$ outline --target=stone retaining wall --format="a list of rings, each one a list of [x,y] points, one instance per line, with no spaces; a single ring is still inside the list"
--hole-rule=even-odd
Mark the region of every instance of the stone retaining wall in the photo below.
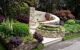
[[[35,31],[39,33],[44,37],[53,38],[57,38],[64,37],[65,33],[62,31],[51,31],[38,29]]]

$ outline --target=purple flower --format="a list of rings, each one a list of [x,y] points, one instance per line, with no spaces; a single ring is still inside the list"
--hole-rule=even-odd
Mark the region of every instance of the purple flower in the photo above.
[[[25,23],[29,23],[29,17],[26,15],[19,15],[19,17],[18,15],[16,19],[21,22]]]
[[[33,36],[40,44],[43,40],[43,37],[40,33],[36,32],[35,33]]]
[[[4,18],[4,16],[0,16],[0,23]]]
[[[17,37],[12,37],[10,41],[10,43],[11,43],[16,46],[20,45],[22,43],[22,39],[21,41],[20,37],[16,36]]]

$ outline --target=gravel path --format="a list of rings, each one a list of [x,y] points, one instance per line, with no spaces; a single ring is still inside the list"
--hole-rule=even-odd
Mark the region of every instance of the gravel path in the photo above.
[[[50,45],[44,48],[43,50],[66,50],[67,47],[70,48],[72,47],[73,48],[77,46],[78,47],[74,49],[79,50],[80,50],[79,46],[80,48],[80,38],[76,38],[74,39],[68,40],[60,42],[53,44]],[[79,43],[79,45],[77,44],[75,43]]]

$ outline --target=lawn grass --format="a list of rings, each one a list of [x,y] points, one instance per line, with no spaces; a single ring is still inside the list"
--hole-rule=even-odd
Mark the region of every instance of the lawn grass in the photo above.
[[[74,34],[65,35],[64,37],[64,40],[67,40],[80,37],[80,33],[76,33]]]

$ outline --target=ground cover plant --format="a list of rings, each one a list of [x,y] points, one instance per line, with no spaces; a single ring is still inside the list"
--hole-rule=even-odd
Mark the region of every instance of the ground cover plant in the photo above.
[[[66,32],[70,32],[71,33],[80,31],[80,23],[75,20],[71,20],[73,19],[69,20],[66,22],[65,21],[64,27]]]
[[[80,37],[80,32],[79,34],[80,30],[80,22],[76,20],[71,20],[73,19],[67,21],[67,23],[66,21],[64,25],[65,31],[64,41],[65,40],[66,40],[74,38]]]

